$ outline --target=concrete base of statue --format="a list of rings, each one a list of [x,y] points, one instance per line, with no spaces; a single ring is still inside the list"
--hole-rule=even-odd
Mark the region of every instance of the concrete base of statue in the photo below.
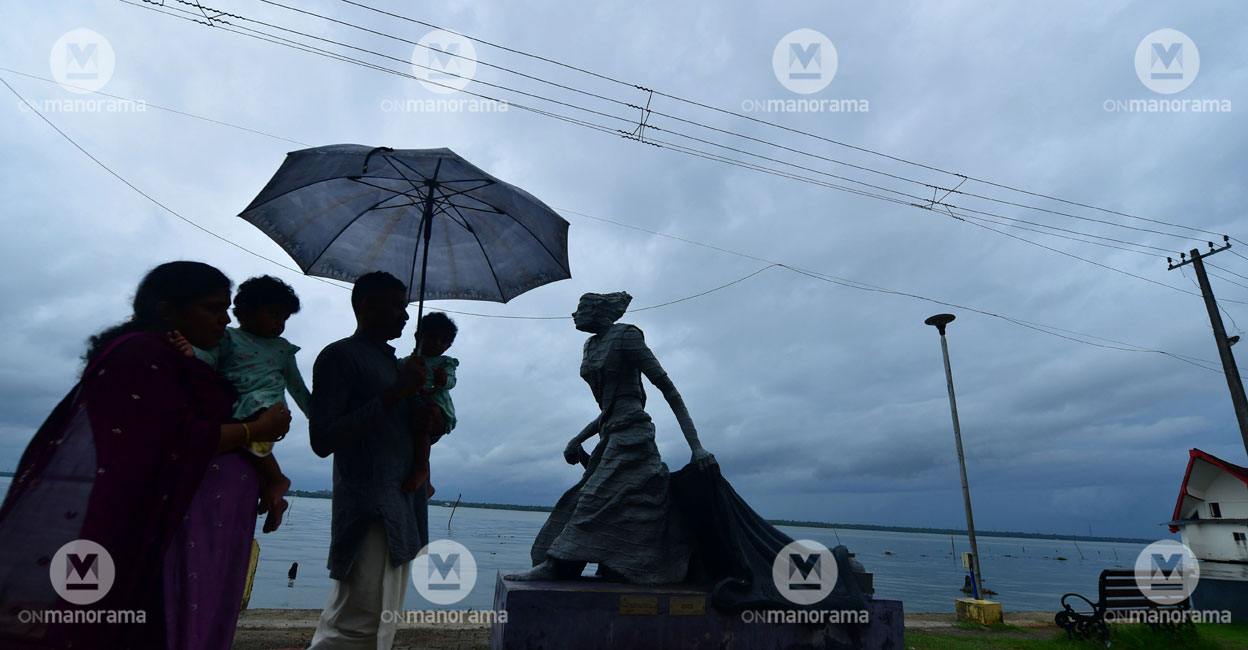
[[[559,582],[517,582],[504,580],[498,575],[493,609],[506,612],[505,623],[495,622],[490,641],[491,650],[512,650],[536,648],[677,648],[686,649],[731,647],[770,650],[821,648],[844,650],[863,648],[904,648],[902,601],[867,599],[867,609],[861,612],[804,612],[792,610],[750,610],[742,612],[721,612],[712,607],[710,591],[698,585],[643,586],[612,583],[593,578]]]

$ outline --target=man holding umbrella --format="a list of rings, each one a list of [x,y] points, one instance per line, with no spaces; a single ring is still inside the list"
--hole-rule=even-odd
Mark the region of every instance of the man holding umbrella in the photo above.
[[[388,341],[400,337],[407,319],[407,286],[385,271],[361,275],[354,285],[351,300],[357,323],[357,332],[326,347],[315,360],[309,434],[313,451],[322,458],[334,454],[331,541],[328,566],[334,585],[309,650],[331,650],[360,647],[391,648],[398,620],[382,623],[381,612],[402,610],[410,562],[429,541],[425,491],[405,492],[400,489],[414,457],[408,400],[426,381],[426,369],[417,354],[401,365]]]
[[[315,362],[310,435],[314,452],[323,457],[334,454],[334,504],[329,568],[336,584],[313,641],[314,650],[348,647],[391,647],[395,625],[379,627],[381,611],[401,609],[406,565],[428,541],[426,492],[400,490],[414,457],[406,399],[420,388],[428,375],[419,353],[401,368],[388,341],[401,335],[408,303],[417,302],[418,320],[426,300],[450,299],[504,302],[535,288],[571,277],[568,261],[568,222],[530,193],[490,175],[449,149],[397,149],[340,143],[291,152],[262,191],[239,216],[256,226],[282,247],[306,274],[355,283],[352,299],[359,327],[355,335],[327,346]]]

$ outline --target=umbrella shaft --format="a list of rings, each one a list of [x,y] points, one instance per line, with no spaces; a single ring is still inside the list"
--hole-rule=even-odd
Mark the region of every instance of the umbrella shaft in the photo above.
[[[422,336],[421,323],[423,316],[423,308],[429,252],[431,242],[434,188],[430,186],[425,202],[422,223],[422,237],[424,241],[419,292],[418,297],[418,310],[416,336],[416,347],[413,353],[419,356]]]

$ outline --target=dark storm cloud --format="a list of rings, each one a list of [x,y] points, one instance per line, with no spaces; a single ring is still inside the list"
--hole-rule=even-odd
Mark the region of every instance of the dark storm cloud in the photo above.
[[[1084,346],[962,309],[845,287],[774,268],[724,290],[663,308],[629,313],[684,396],[704,442],[739,491],[768,517],[958,527],[962,504],[938,337],[922,320],[936,312],[956,312],[949,339],[978,526],[986,528],[1159,535],[1191,446],[1244,461],[1222,376],[1165,357]],[[782,35],[803,26],[825,32],[841,57],[837,77],[817,98],[867,98],[869,113],[759,115],[803,130],[952,170],[1116,210],[1242,236],[1245,168],[1243,10],[1238,5],[1012,4],[968,2],[871,8],[821,4],[755,7],[442,5],[430,19],[465,32],[732,110],[748,99],[791,98],[771,71],[771,52]],[[66,3],[43,7],[6,6],[1,54],[10,67],[46,77],[50,44],[69,29],[86,26],[106,36],[118,54],[117,72],[105,90],[318,145],[340,142],[450,148],[550,204],[824,273],[1217,362],[1201,300],[929,212],[761,174],[575,128],[518,110],[489,114],[384,112],[383,100],[435,98],[416,83],[126,7],[107,11]],[[0,393],[0,466],[12,466],[35,428],[76,377],[85,337],[126,316],[133,286],[146,269],[173,258],[201,259],[221,266],[235,281],[275,272],[294,284],[305,305],[286,330],[308,379],[317,351],[353,330],[346,290],[273,267],[162,212],[87,160],[34,116],[15,112],[0,130],[7,200],[0,294],[6,306]],[[583,338],[566,320],[507,320],[462,316],[453,354],[462,361],[455,397],[461,426],[433,449],[434,480],[441,493],[469,500],[549,504],[579,477],[561,458],[562,447],[596,413],[591,393],[577,375]],[[54,121],[121,174],[195,222],[264,255],[285,261],[285,253],[236,217],[295,145],[151,109],[144,113],[50,113]],[[764,263],[568,214],[573,278],[499,305],[451,301],[431,307],[500,315],[567,316],[583,291],[628,290],[637,308],[690,296],[754,272]],[[1201,47],[1201,75],[1181,97],[1230,98],[1237,106],[1231,114],[1130,114],[1105,111],[1105,100],[1151,97],[1135,77],[1130,58],[1143,35],[1162,27],[1181,29]],[[944,187],[957,179],[655,97],[655,109]],[[1154,280],[1191,290],[1192,282],[1154,258],[1012,230],[1016,234]],[[1169,248],[1198,244],[954,195],[954,204]],[[301,415],[277,454],[299,488],[327,488],[332,464],[311,454]],[[410,46],[241,2],[223,7],[410,58]],[[645,93],[483,48],[478,57],[643,105]],[[648,390],[660,448],[673,470],[690,452],[659,393]],[[749,144],[749,149],[927,197],[931,189]],[[589,105],[587,98],[480,67],[478,78]],[[1113,221],[1117,216],[973,184],[962,189]],[[3,75],[31,100],[73,98],[53,84]],[[312,8],[381,30],[394,24],[330,2]],[[672,129],[727,143],[723,135],[655,117],[656,136],[679,141]],[[1248,290],[1215,280],[1219,297],[1248,301]],[[1220,254],[1217,263],[1248,276],[1248,263]],[[1229,314],[1248,326],[1248,309],[1226,301]],[[394,345],[406,354],[412,328]]]

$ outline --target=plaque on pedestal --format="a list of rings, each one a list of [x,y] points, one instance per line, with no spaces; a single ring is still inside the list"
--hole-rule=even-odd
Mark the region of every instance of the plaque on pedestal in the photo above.
[[[731,613],[713,608],[709,589],[689,584],[649,586],[619,584],[591,578],[556,582],[505,582],[500,575],[496,583],[494,610],[507,612],[504,623],[496,621],[491,635],[490,650],[586,648],[607,649],[653,649],[748,648],[752,650],[903,648],[902,602],[867,598],[865,610],[843,612],[812,610],[747,610]]]

